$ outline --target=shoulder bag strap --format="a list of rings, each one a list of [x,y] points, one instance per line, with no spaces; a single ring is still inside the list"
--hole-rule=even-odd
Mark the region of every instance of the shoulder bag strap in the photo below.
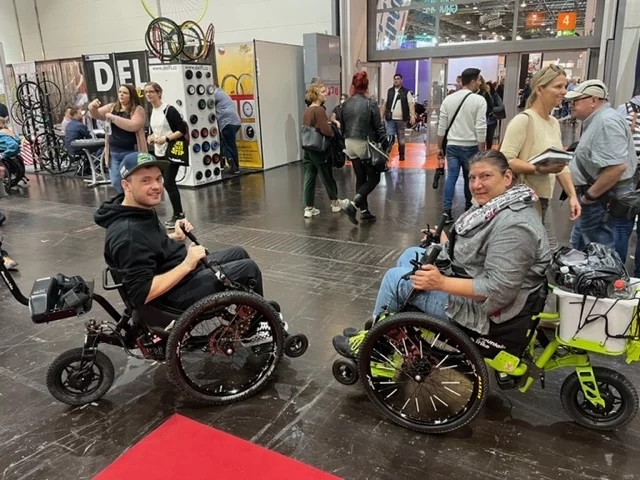
[[[445,132],[444,138],[448,137],[448,134],[454,122],[464,103],[467,99],[469,96],[474,94],[475,93],[471,92],[465,96],[457,108],[451,121]]]

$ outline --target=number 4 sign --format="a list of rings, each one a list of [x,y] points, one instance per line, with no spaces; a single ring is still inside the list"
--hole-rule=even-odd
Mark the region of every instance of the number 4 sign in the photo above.
[[[575,30],[576,25],[577,15],[575,11],[568,12],[562,12],[558,13],[557,20],[557,30],[562,31]]]

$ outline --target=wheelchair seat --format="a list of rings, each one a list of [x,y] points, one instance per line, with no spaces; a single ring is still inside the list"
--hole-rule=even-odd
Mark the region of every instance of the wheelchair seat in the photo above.
[[[129,313],[134,322],[145,325],[155,333],[163,335],[168,335],[168,331],[165,330],[171,323],[179,318],[183,311],[176,309],[164,304],[160,301],[154,301],[148,304],[136,307],[127,295],[122,282],[122,278],[119,272],[115,267],[107,266],[103,272],[103,288],[106,290],[117,290]],[[115,283],[111,284],[108,281],[109,275]]]

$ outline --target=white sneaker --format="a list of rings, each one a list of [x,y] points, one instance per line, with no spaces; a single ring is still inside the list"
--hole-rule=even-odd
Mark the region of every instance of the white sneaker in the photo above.
[[[337,213],[341,212],[343,208],[347,206],[349,204],[349,200],[347,199],[339,199],[337,204],[333,204],[331,208],[333,213]]]
[[[320,212],[321,211],[315,208],[305,208],[304,213],[304,217],[306,218],[310,218],[319,214]]]
[[[258,326],[257,330],[255,334],[248,338],[242,339],[243,346],[248,347],[258,346],[259,345],[272,342],[273,338],[271,334],[271,328],[267,322],[260,322]]]

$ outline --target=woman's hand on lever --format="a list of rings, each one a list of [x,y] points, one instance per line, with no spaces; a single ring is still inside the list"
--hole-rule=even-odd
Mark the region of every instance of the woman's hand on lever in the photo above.
[[[421,269],[416,271],[410,278],[412,285],[416,290],[427,291],[438,290],[443,291],[444,283],[446,277],[442,275],[436,266],[432,265],[423,265]]]

